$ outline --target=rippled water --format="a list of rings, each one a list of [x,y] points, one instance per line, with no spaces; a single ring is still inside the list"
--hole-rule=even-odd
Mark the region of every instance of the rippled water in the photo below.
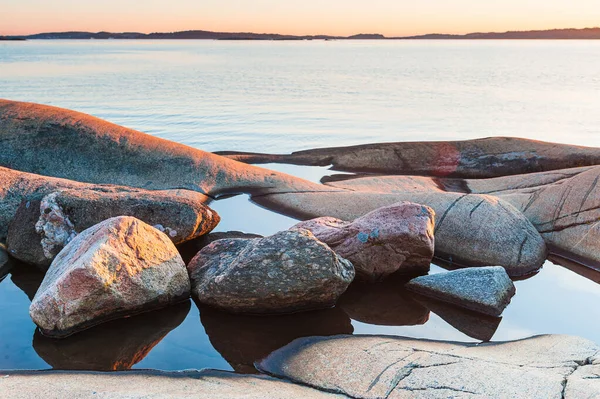
[[[386,141],[460,139],[505,135],[600,147],[600,43],[571,41],[411,42],[360,41],[328,42],[94,41],[32,41],[0,44],[0,97],[55,105],[82,111],[138,130],[206,150],[231,150],[285,152],[301,149]],[[542,333],[564,333],[585,336],[600,343],[600,309],[595,305],[600,299],[600,274],[573,266],[566,268],[548,262],[538,276],[516,283],[518,292],[500,322],[428,304],[433,313],[400,288],[401,282],[393,281],[374,287],[354,286],[334,309],[286,317],[264,318],[233,316],[198,307],[191,302],[166,311],[115,322],[59,342],[37,335],[27,309],[42,275],[20,264],[0,283],[0,369],[25,368],[93,369],[132,368],[180,369],[209,367],[252,372],[252,362],[299,336],[356,333],[393,334],[470,342],[497,327],[494,340],[516,339]],[[217,231],[239,230],[251,233],[270,234],[293,225],[295,221],[255,206],[242,195],[212,203],[223,219]],[[265,165],[316,181],[328,173],[327,169],[279,165]],[[434,273],[444,270],[433,265]]]

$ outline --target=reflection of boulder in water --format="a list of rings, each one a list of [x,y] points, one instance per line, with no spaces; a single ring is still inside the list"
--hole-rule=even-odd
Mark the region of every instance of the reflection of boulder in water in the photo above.
[[[353,319],[368,324],[392,326],[415,325],[425,324],[429,318],[429,310],[421,304],[413,299],[411,295],[403,286],[407,279],[393,276],[377,284],[354,283],[341,297],[337,304]]]
[[[33,346],[38,355],[55,369],[64,370],[83,370],[106,371],[127,370],[145,358],[152,349],[170,332],[181,324],[189,312],[191,303],[189,300],[174,306],[128,318],[112,321],[60,340],[46,337],[36,330],[33,340]]]
[[[456,329],[470,337],[485,342],[490,341],[497,330],[502,319],[501,317],[495,317],[468,310],[416,294],[414,294],[415,299],[420,302],[430,310]]]
[[[215,241],[222,239],[233,238],[243,238],[247,239],[252,238],[260,238],[264,236],[254,234],[241,232],[239,231],[230,231],[226,232],[222,232],[210,233],[176,246],[185,263],[188,264],[191,260],[201,249]]]
[[[0,244],[0,282],[7,276],[9,272],[13,265],[9,257],[5,247],[3,244]]]
[[[10,273],[12,282],[27,295],[30,300],[32,300],[40,286],[44,278],[45,273],[34,266],[26,264],[11,257],[10,261],[13,265]]]
[[[231,314],[203,306],[200,310],[200,319],[213,346],[233,368],[236,372],[245,373],[257,373],[253,363],[261,360],[274,351],[288,344],[297,338],[311,336],[327,336],[343,334],[353,334],[353,329],[350,319],[341,309],[337,308],[275,316],[256,316]]]

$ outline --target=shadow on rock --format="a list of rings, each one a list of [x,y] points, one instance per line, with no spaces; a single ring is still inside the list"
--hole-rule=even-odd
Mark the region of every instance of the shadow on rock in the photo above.
[[[231,231],[227,232],[220,232],[207,234],[200,237],[177,246],[177,248],[183,259],[186,265],[190,262],[193,257],[202,249],[213,242],[221,239],[240,238],[248,239],[255,238],[261,238],[261,235],[246,233],[238,231]]]
[[[298,338],[312,336],[329,336],[353,333],[353,327],[349,318],[342,310],[338,308],[276,316],[261,316],[237,315],[223,312],[203,305],[200,309],[200,318],[212,345],[232,367],[238,373],[257,373],[253,363],[260,361],[274,351],[288,344]]]
[[[413,299],[413,295],[405,289],[404,284],[410,279],[400,276],[393,275],[382,282],[373,284],[357,282],[353,283],[338,301],[338,306],[342,308],[348,316],[357,321],[369,324],[388,326],[404,326],[425,324],[429,318],[429,309]]]
[[[499,327],[502,318],[490,316],[462,308],[442,302],[417,294],[413,294],[415,300],[419,302],[441,318],[453,327],[470,337],[485,342],[490,341]]]
[[[46,337],[36,330],[33,339],[33,346],[38,355],[55,369],[60,370],[79,370],[110,371],[127,370],[145,358],[152,349],[170,332],[181,324],[188,314],[192,304],[189,300],[178,305],[128,318],[112,321],[61,340]]]

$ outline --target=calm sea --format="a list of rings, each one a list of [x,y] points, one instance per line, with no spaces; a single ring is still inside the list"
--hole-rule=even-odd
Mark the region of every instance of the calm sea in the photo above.
[[[162,41],[31,41],[27,42],[0,42],[0,98],[49,104],[81,111],[151,134],[209,151],[228,150],[287,152],[302,149],[386,141],[466,139],[493,136],[512,136],[600,147],[600,42],[558,41],[332,41],[280,42]],[[473,342],[477,340],[464,333],[490,323],[438,311],[456,327],[412,300],[392,284],[372,290],[360,286],[347,296],[337,309],[291,318],[243,318],[198,309],[195,304],[152,317],[130,320],[58,342],[39,336],[28,315],[28,307],[41,275],[21,268],[0,281],[0,369],[27,368],[104,368],[129,359],[135,368],[181,369],[210,367],[250,372],[252,361],[301,335],[315,335],[380,333]],[[600,342],[600,307],[589,305],[600,302],[599,276],[589,273],[587,279],[572,271],[548,262],[538,276],[516,283],[518,292],[506,311],[493,340],[515,339],[543,333],[562,333],[580,335]],[[235,197],[211,204],[224,218],[217,231],[237,230],[268,235],[295,224],[294,220],[271,213],[250,203],[245,197]],[[327,169],[271,165],[267,166],[315,180],[328,173]]]

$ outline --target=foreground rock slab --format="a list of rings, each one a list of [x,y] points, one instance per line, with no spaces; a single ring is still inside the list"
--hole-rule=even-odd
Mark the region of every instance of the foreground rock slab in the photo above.
[[[262,313],[283,313],[322,308],[333,306],[355,277],[354,267],[349,261],[338,256],[325,244],[319,241],[308,230],[282,231],[270,237],[251,239],[226,239],[215,241],[201,250],[188,265],[193,297],[203,304],[233,312]]]
[[[330,246],[336,253],[352,262],[359,277],[373,281],[380,280],[395,272],[412,275],[428,274],[434,251],[434,223],[435,213],[431,208],[417,204],[405,202],[377,209],[351,222],[329,217],[323,217],[299,223],[291,228],[309,230],[321,241]]]
[[[216,153],[242,162],[253,163],[286,163],[304,165],[332,166],[336,170],[355,172],[426,175],[471,178],[484,178],[537,172],[600,164],[600,149],[587,147],[559,144],[509,137],[495,137],[462,141],[412,142],[379,143],[353,146],[316,149],[295,152],[291,154],[279,155],[233,152],[220,152]]]
[[[298,339],[291,344],[273,353],[258,365],[261,370],[275,376],[321,389],[358,398],[374,399],[379,398],[397,399],[402,398],[432,399],[453,398],[483,398],[558,399],[576,399],[580,396],[569,396],[569,391],[563,396],[565,385],[569,386],[573,373],[595,361],[599,349],[597,345],[585,339],[567,336],[545,335],[517,341],[474,345],[396,337],[378,336],[342,336],[326,338],[319,337]],[[600,396],[600,385],[589,382],[587,396],[594,397]]]
[[[38,397],[49,399],[183,399],[190,398],[235,399],[342,399],[348,396],[323,392],[318,390],[264,376],[251,376],[208,370],[199,372],[133,372],[99,373],[50,371],[46,372],[3,372],[0,377],[0,397],[7,399],[27,399]]]
[[[483,267],[458,270],[414,278],[407,284],[406,288],[419,294],[492,316],[500,316],[516,292],[515,287],[503,267]]]
[[[190,293],[190,284],[185,265],[174,245],[164,233],[132,217],[116,217],[105,221],[86,230],[73,239],[57,256],[50,267],[30,306],[30,315],[45,335],[62,337],[106,321],[168,306],[188,298]]]
[[[7,245],[12,256],[24,262],[47,268],[58,253],[80,232],[107,219],[118,216],[132,216],[165,232],[175,244],[190,240],[209,232],[220,222],[220,216],[200,201],[192,199],[195,193],[191,192],[181,195],[174,190],[158,191],[136,190],[132,191],[84,190],[62,190],[51,193],[38,200],[24,200],[19,207],[8,229]]]

